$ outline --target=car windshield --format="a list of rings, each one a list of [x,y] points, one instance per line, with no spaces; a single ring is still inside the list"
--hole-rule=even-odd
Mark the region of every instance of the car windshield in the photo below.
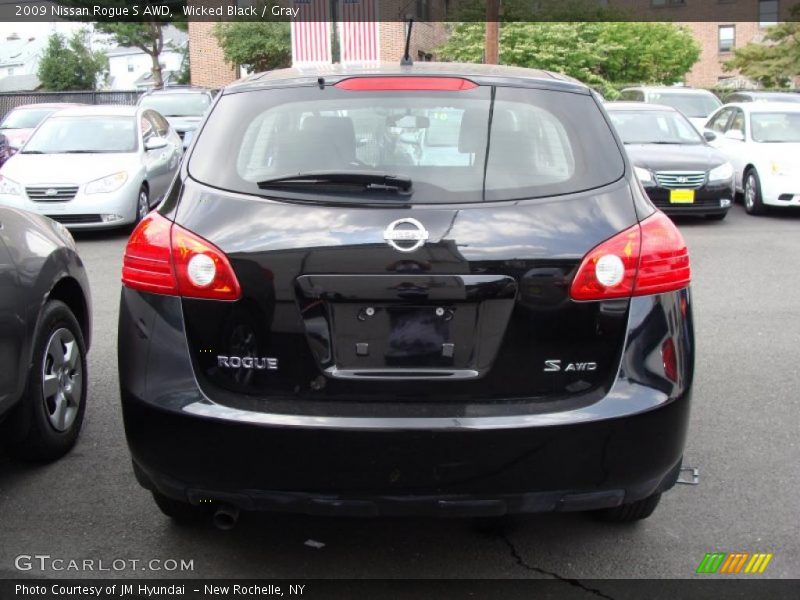
[[[199,117],[203,115],[210,103],[208,95],[204,93],[176,93],[172,94],[164,93],[158,93],[144,96],[141,101],[141,106],[155,110],[166,117],[193,116]]]
[[[770,143],[800,143],[800,112],[765,112],[751,114],[751,132],[752,138],[755,142]]]
[[[49,109],[22,109],[12,110],[5,118],[0,125],[1,129],[29,129],[37,127],[42,120],[59,109],[47,108]]]
[[[313,86],[226,94],[217,104],[195,145],[188,168],[193,177],[219,188],[270,196],[274,180],[293,177],[292,191],[316,193],[327,185],[326,193],[335,194],[329,177],[296,178],[305,174],[335,173],[337,182],[357,181],[363,195],[388,195],[390,191],[360,184],[365,181],[382,181],[384,176],[412,181],[404,198],[417,203],[469,202],[538,197],[582,191],[611,183],[622,176],[624,169],[621,153],[594,100],[590,95],[518,88],[497,87],[493,102],[490,86],[458,91],[351,91]],[[220,145],[233,149],[220,154]],[[396,200],[399,186],[391,186]],[[287,183],[279,184],[284,194]]]
[[[136,122],[133,116],[75,116],[63,117],[55,116],[45,122],[36,131],[23,149],[24,154],[95,153],[129,153],[137,150],[137,139]]]
[[[710,94],[705,94],[669,91],[671,92],[650,92],[649,97],[650,103],[661,104],[677,109],[687,117],[692,118],[703,118],[708,116],[715,110],[722,105],[721,100]]]
[[[625,144],[700,144],[704,142],[693,126],[680,113],[669,111],[641,110],[643,111],[626,110],[622,111],[610,110],[609,115],[617,131]]]

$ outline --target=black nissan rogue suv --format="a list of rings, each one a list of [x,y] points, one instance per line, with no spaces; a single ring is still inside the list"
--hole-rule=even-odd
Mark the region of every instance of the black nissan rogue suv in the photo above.
[[[166,514],[181,520],[216,510],[218,524],[232,525],[241,509],[343,515],[420,514],[470,516],[547,511],[592,511],[610,521],[645,519],[678,477],[687,430],[694,360],[689,257],[680,232],[648,201],[600,104],[586,86],[554,73],[507,67],[426,63],[368,68],[326,67],[321,71],[284,70],[251,76],[226,88],[210,108],[167,199],[132,233],[125,251],[119,326],[119,368],[124,421],[136,475]]]

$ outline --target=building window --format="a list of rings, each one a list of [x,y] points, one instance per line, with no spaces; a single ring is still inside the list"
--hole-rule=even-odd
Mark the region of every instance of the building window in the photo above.
[[[759,0],[759,25],[763,28],[776,24],[778,20],[779,2],[778,0]]]
[[[430,6],[428,0],[416,0],[416,14],[418,19],[422,21],[428,21],[430,18]]]
[[[718,48],[720,53],[728,53],[734,50],[735,44],[735,25],[723,25],[718,27]]]
[[[685,6],[687,0],[651,0],[651,6],[655,8],[661,8],[671,6],[669,7],[678,6]]]

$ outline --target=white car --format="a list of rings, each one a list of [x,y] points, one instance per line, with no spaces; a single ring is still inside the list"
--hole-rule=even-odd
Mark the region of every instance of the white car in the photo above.
[[[745,209],[750,214],[762,214],[768,206],[800,206],[800,105],[792,103],[772,103],[749,102],[728,104],[722,107],[709,118],[706,124],[705,134],[711,145],[719,149],[734,167],[736,190],[743,192]]]
[[[154,110],[139,107],[110,105],[77,107],[62,110],[45,119],[37,128],[20,151],[10,158],[0,170],[0,204],[23,209],[48,216],[71,229],[96,229],[117,227],[138,223],[165,195],[179,166],[183,153],[181,139],[164,117]]]
[[[723,105],[718,97],[708,90],[677,86],[640,86],[621,89],[619,100],[624,101],[642,102],[669,106],[683,113],[697,130],[702,133],[703,127],[710,114]]]

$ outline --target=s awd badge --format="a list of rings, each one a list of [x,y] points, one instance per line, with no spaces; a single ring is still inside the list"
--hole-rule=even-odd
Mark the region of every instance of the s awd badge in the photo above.
[[[567,363],[562,369],[562,361],[559,359],[550,359],[544,361],[545,365],[544,372],[561,372],[580,371],[585,372],[597,370],[597,362],[581,362]]]

